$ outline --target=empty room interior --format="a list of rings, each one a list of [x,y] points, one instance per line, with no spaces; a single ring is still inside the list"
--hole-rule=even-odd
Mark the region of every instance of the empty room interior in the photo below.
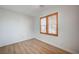
[[[79,52],[79,6],[71,5],[72,6],[68,5],[0,5],[0,54],[78,54]]]

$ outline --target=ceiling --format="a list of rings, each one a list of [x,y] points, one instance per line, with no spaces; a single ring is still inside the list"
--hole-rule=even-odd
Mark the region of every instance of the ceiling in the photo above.
[[[51,7],[53,5],[1,5],[0,8],[2,8],[12,11],[17,12],[28,15],[33,16],[35,16],[39,14],[39,12],[40,14],[42,10],[43,11]]]

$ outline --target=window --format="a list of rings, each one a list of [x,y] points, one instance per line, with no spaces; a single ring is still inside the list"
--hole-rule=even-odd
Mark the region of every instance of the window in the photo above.
[[[54,13],[43,17],[40,17],[40,33],[52,35],[58,36],[58,12]]]

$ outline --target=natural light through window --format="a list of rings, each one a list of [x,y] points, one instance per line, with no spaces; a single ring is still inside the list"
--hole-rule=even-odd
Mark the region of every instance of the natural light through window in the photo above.
[[[54,13],[43,17],[40,17],[40,33],[52,35],[58,36],[58,12]]]

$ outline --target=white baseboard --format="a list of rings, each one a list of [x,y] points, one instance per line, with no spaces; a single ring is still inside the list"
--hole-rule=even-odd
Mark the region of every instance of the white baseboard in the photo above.
[[[9,42],[1,44],[0,43],[0,47],[1,47],[13,44],[23,41],[32,39],[33,38],[29,38],[25,39],[14,41]]]
[[[77,54],[79,53],[73,50],[64,48],[65,47],[60,47],[60,46],[55,44],[51,44],[48,42],[43,40],[40,38],[35,37],[37,38],[35,39],[39,39],[37,40],[41,39],[40,41],[42,41],[54,46],[64,50],[71,53],[72,54]]]

